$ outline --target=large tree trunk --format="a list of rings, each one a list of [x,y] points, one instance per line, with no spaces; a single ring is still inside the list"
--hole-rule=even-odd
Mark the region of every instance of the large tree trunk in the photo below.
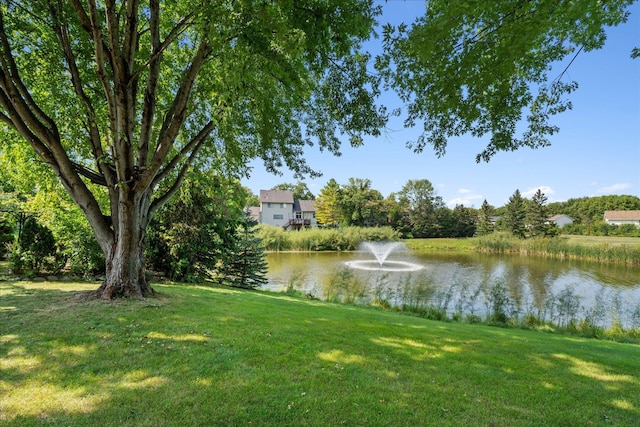
[[[106,276],[104,281],[96,292],[96,296],[101,299],[110,299],[124,297],[142,298],[152,296],[154,292],[147,280],[145,275],[144,256],[144,244],[137,247],[117,244],[115,249],[106,261]]]
[[[106,276],[104,281],[96,292],[97,297],[103,299],[110,299],[124,297],[142,298],[152,296],[154,292],[146,278],[144,256],[148,205],[132,192],[128,192],[126,199],[120,200],[117,218],[114,222],[114,238],[109,246],[104,248],[106,264]]]

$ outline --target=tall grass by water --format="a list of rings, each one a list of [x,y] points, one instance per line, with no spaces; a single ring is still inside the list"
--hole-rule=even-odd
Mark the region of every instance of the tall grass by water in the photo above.
[[[628,344],[453,322],[436,322],[395,312],[328,303],[283,294],[170,284],[156,285],[158,298],[108,303],[78,299],[77,291],[97,287],[96,283],[40,283],[0,281],[0,426],[216,426],[335,426],[339,425],[414,426],[508,425],[513,426],[636,425],[640,414],[640,346]]]
[[[392,311],[410,313],[433,320],[475,323],[575,335],[585,337],[640,343],[640,300],[633,301],[622,298],[618,293],[604,289],[598,292],[592,305],[584,306],[582,296],[571,286],[556,290],[547,289],[544,295],[528,293],[521,290],[515,294],[504,282],[498,280],[486,284],[456,281],[443,288],[429,273],[421,272],[408,274],[399,280],[391,277],[391,273],[372,276],[356,275],[353,269],[346,267],[339,267],[323,277],[316,287],[316,291],[306,296],[312,298],[319,298],[325,301],[362,306],[377,307]],[[295,276],[283,292],[293,295],[303,295],[299,290],[306,278],[301,274]]]
[[[507,233],[494,233],[490,235],[475,238],[474,242],[478,250],[483,252],[506,253],[516,253],[561,259],[576,259],[603,263],[616,264],[635,267],[640,266],[640,239],[636,238],[601,240],[594,241],[587,239],[580,239],[576,236],[566,237],[562,236],[551,238],[519,239]]]
[[[390,227],[365,227],[315,228],[301,229],[296,231],[290,230],[285,230],[281,227],[261,225],[257,235],[262,239],[264,248],[268,251],[345,251],[356,250],[361,243],[367,241],[399,241],[400,235]]]

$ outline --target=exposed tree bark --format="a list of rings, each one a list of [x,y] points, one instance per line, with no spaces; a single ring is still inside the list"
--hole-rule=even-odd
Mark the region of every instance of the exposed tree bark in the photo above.
[[[96,293],[99,298],[108,299],[119,297],[135,297],[139,298],[151,296],[154,292],[146,279],[144,259],[146,222],[148,207],[131,192],[128,197],[119,204],[120,210],[119,217],[121,218],[114,233],[115,238],[106,254],[106,278]]]

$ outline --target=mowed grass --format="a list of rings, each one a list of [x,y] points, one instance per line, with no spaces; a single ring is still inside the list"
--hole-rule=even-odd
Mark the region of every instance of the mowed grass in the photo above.
[[[487,326],[439,322],[376,309],[339,305],[272,293],[179,285],[154,285],[160,296],[142,301],[120,301],[109,303],[82,300],[77,291],[96,288],[97,284],[69,283],[0,282],[0,425],[133,426],[514,426],[638,425],[640,418],[640,346]]]

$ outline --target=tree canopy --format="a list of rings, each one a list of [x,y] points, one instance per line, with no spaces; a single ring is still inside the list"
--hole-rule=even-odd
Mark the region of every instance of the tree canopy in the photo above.
[[[144,250],[147,227],[155,212],[176,194],[191,169],[207,169],[230,175],[248,174],[248,161],[260,157],[269,171],[276,173],[285,166],[299,177],[317,174],[304,160],[304,149],[310,145],[338,154],[343,140],[359,146],[367,135],[379,135],[389,116],[384,106],[375,105],[383,82],[398,93],[407,106],[407,126],[423,121],[424,134],[409,146],[419,152],[429,143],[443,155],[448,138],[466,133],[491,136],[490,143],[478,159],[488,159],[495,151],[548,145],[547,137],[557,131],[548,118],[571,107],[567,97],[577,84],[548,75],[551,64],[580,52],[602,47],[605,27],[625,22],[628,0],[601,2],[500,1],[475,3],[436,0],[427,2],[426,14],[411,25],[385,26],[382,35],[383,53],[375,60],[376,74],[370,69],[374,58],[360,47],[371,35],[381,10],[372,0],[232,0],[223,2],[139,0],[64,1],[42,0],[24,1],[0,1],[0,151],[30,148],[41,163],[49,167],[86,218],[106,259],[106,279],[96,294],[100,297],[143,296],[153,293],[144,275]],[[362,212],[351,220],[360,222],[373,219],[377,194],[369,212]],[[527,115],[528,128],[521,137],[516,135],[516,126]]]
[[[358,52],[359,43],[370,35],[378,10],[370,0],[338,0],[318,2],[313,0],[267,2],[257,1],[206,2],[187,0],[172,2],[126,0],[97,2],[36,0],[31,2],[1,2],[0,7],[0,120],[3,125],[3,146],[28,143],[42,162],[48,165],[86,216],[107,260],[107,279],[97,294],[105,298],[151,294],[143,269],[145,230],[154,212],[176,193],[191,167],[211,168],[229,173],[244,173],[249,159],[260,157],[271,172],[285,166],[299,174],[314,174],[302,157],[302,148],[312,144],[336,153],[344,136],[358,145],[365,134],[378,134],[386,119],[385,110],[375,106],[375,79],[367,73],[368,55]]]
[[[489,160],[497,151],[511,151],[522,147],[539,148],[550,144],[549,137],[559,130],[551,121],[551,117],[573,107],[567,96],[577,88],[577,82],[567,80],[565,72],[577,54],[603,47],[606,39],[605,28],[625,22],[628,15],[627,7],[634,0],[592,1],[549,1],[543,0],[523,1],[499,0],[488,2],[471,2],[440,0],[426,1],[426,13],[410,25],[405,23],[398,26],[385,25],[383,31],[384,53],[377,59],[376,66],[407,106],[406,125],[413,126],[422,123],[423,132],[417,140],[407,144],[418,153],[430,144],[438,155],[444,155],[449,138],[466,134],[489,137],[488,146],[477,156],[476,161]],[[527,126],[520,134],[522,122]]]

